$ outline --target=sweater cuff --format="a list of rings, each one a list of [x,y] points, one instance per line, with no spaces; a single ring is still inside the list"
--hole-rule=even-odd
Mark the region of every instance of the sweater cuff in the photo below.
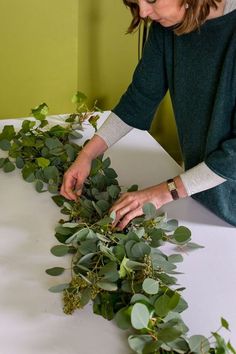
[[[227,180],[223,178],[215,173],[203,162],[201,162],[201,163],[181,174],[180,176],[186,190],[189,196],[217,186],[221,184]]]
[[[111,113],[106,120],[98,130],[97,129],[96,135],[100,136],[106,143],[108,147],[112,146],[114,144],[133,129],[134,128],[128,125],[119,118],[115,113],[111,112]]]

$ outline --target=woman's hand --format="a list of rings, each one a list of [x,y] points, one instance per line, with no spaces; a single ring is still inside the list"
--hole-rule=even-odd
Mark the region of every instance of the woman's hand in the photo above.
[[[135,192],[129,192],[122,194],[120,198],[115,202],[110,211],[115,211],[116,215],[116,219],[113,224],[115,228],[116,225],[118,229],[123,229],[127,226],[130,221],[136,217],[143,215],[142,207],[147,203],[153,203],[157,209],[158,209],[167,203],[173,201],[172,195],[169,191],[167,185],[167,181],[154,186]],[[176,176],[174,180],[177,187],[179,198],[184,198],[188,195],[180,177]]]
[[[123,194],[114,204],[111,209],[111,212],[115,210],[116,215],[116,219],[113,225],[118,227],[118,229],[124,229],[131,220],[136,217],[143,215],[142,207],[147,203],[153,203],[157,209],[169,202],[172,201],[172,197],[167,187],[167,183],[165,182],[158,185],[147,188],[146,189],[134,192],[128,192]]]
[[[75,200],[81,195],[84,183],[90,172],[92,162],[97,156],[102,155],[107,148],[108,147],[105,141],[99,136],[95,134],[87,144],[83,148],[74,162],[70,167],[64,174],[63,181],[60,192],[64,197],[71,200]]]
[[[85,152],[81,151],[77,158],[74,162],[65,173],[63,179],[63,181],[60,192],[61,194],[62,195],[68,199],[72,200],[76,200],[81,194],[82,193],[83,185],[90,172],[91,168],[91,159],[87,156]]]

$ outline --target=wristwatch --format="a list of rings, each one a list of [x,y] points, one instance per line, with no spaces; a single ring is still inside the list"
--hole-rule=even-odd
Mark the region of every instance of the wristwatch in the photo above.
[[[177,189],[177,187],[174,180],[172,179],[168,179],[167,181],[167,185],[168,189],[172,196],[173,200],[175,200],[179,199],[179,195]]]

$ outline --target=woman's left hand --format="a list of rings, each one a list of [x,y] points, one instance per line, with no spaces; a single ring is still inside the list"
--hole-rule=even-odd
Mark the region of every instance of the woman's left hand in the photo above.
[[[115,202],[110,211],[115,211],[116,215],[116,218],[113,224],[113,226],[121,230],[125,228],[130,221],[136,217],[143,215],[142,207],[147,203],[153,203],[157,209],[169,202],[172,201],[172,196],[168,190],[166,182],[165,182],[158,185],[147,188],[146,189],[134,192],[127,192],[121,195],[121,197]]]

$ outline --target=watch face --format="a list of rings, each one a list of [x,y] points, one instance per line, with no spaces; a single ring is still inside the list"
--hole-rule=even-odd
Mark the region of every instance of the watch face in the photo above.
[[[171,191],[176,190],[175,183],[173,182],[169,183],[168,184],[169,190]]]

